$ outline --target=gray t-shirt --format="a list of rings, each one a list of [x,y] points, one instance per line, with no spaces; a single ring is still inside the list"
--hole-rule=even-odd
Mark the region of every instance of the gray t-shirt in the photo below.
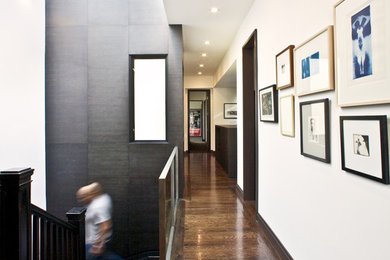
[[[93,244],[98,238],[99,224],[103,222],[107,221],[111,219],[112,209],[112,202],[110,196],[107,194],[102,194],[97,197],[87,206],[86,219],[86,244]],[[112,231],[110,231],[108,235],[107,240],[111,238]]]

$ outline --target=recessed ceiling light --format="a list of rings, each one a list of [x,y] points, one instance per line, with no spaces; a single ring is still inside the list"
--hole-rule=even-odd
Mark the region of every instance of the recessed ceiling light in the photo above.
[[[204,67],[204,64],[200,64],[199,67]]]
[[[198,72],[198,75],[202,75],[202,72]]]
[[[207,40],[203,43],[206,45],[210,45],[210,41]]]
[[[207,57],[207,53],[202,53],[201,56],[203,57]]]
[[[27,6],[31,6],[32,2],[32,0],[22,0],[20,1],[22,5]]]
[[[211,13],[216,13],[220,10],[216,7],[212,7],[210,10]]]

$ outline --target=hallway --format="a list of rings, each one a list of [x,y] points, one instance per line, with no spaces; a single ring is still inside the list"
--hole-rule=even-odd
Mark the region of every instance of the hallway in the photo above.
[[[175,259],[268,259],[280,259],[275,251],[267,245],[261,231],[255,221],[255,211],[249,203],[243,203],[235,193],[236,180],[228,178],[222,168],[211,153],[187,153],[184,158],[185,178],[184,199],[179,203],[178,218],[173,249]]]

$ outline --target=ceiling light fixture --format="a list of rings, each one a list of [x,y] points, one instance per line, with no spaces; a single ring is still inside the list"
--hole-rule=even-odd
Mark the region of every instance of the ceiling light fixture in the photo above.
[[[31,6],[32,2],[32,0],[20,0],[21,4],[27,7],[27,6]]]
[[[199,67],[204,67],[204,64],[200,64]]]
[[[198,72],[198,75],[202,75],[202,72]]]
[[[213,14],[218,12],[220,10],[216,7],[212,7],[210,10],[211,14],[212,12]]]
[[[210,41],[207,40],[203,43],[206,45],[210,45]]]
[[[207,57],[207,53],[202,53],[201,56],[203,57]]]

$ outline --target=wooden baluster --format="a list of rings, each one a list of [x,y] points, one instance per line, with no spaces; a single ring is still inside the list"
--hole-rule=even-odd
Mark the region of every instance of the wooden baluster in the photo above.
[[[69,236],[69,231],[70,230],[66,229],[64,231],[64,250],[65,254],[64,258],[67,260],[68,259],[70,259],[70,254],[69,249],[70,251],[70,244],[69,246],[70,241]]]
[[[58,252],[59,258],[57,258],[61,260],[64,259],[65,255],[64,250],[64,241],[65,239],[64,235],[65,237],[64,229],[61,227],[60,226],[58,231],[59,235],[59,248]]]
[[[57,243],[58,239],[57,226],[56,224],[52,224],[52,247],[53,245],[52,250],[52,256],[53,258],[51,259],[57,259]]]
[[[39,216],[35,215],[33,215],[32,218],[32,230],[33,234],[32,239],[33,241],[32,245],[33,251],[32,256],[33,260],[38,260],[39,258],[39,250],[40,252],[39,245],[40,236],[39,231],[39,220],[40,220]]]
[[[46,221],[43,219],[41,219],[41,228],[40,235],[41,233],[40,240],[40,246],[41,246],[40,250],[41,254],[41,258],[42,260],[46,260],[48,258],[47,251],[47,240],[48,236],[47,231],[47,221]]]
[[[46,242],[46,247],[47,259],[49,260],[53,259],[52,250],[52,227],[50,222],[46,221],[45,220],[46,224],[47,231]]]

